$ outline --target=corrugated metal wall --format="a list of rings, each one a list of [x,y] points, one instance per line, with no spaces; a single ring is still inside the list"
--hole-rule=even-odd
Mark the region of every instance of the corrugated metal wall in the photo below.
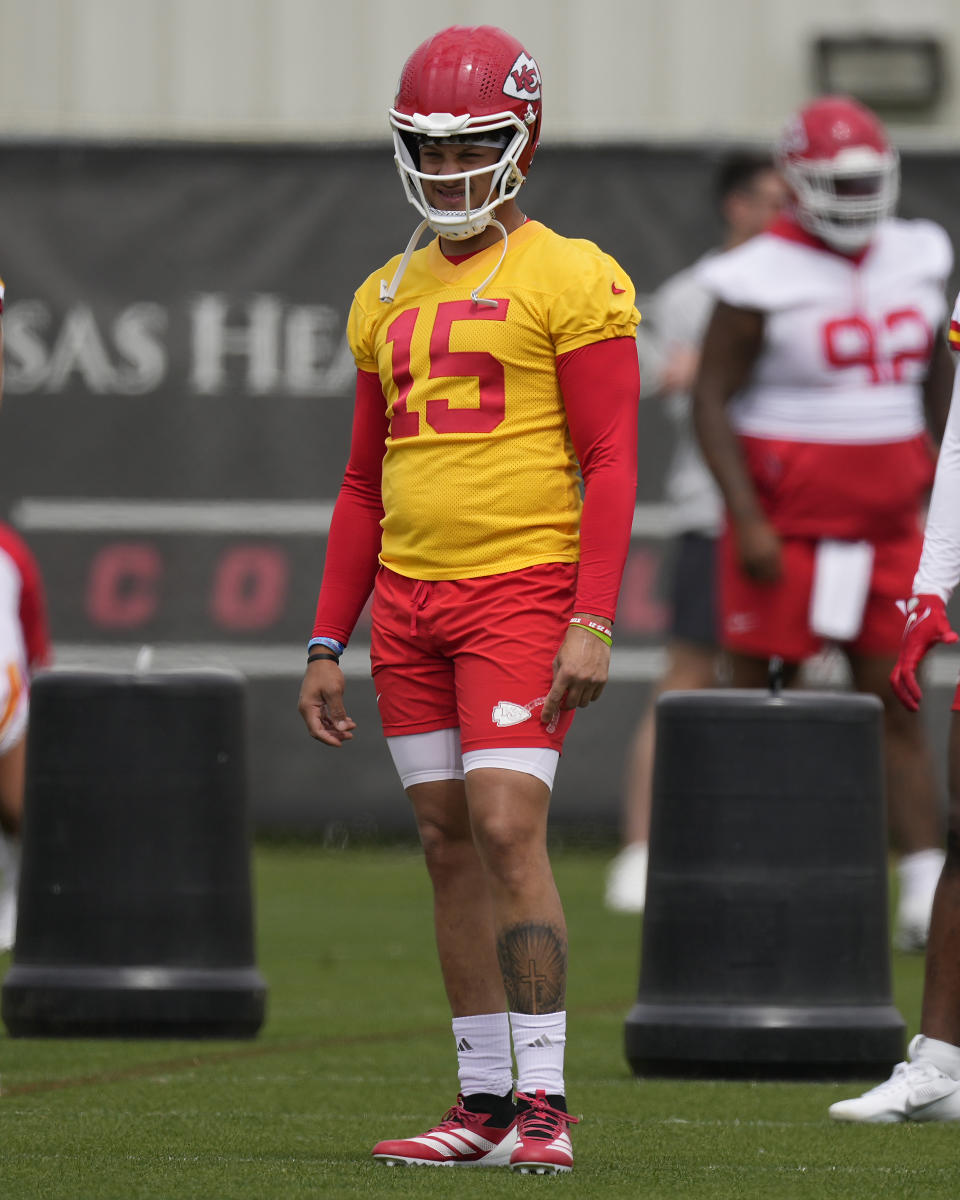
[[[579,0],[529,0],[521,7],[509,0],[422,0],[0,0],[0,135],[51,135],[328,140],[381,138],[385,132],[384,115],[403,59],[424,36],[452,23],[499,23],[524,40],[543,68],[547,101],[546,137],[555,141],[767,137],[778,129],[786,113],[813,93],[810,43],[821,32],[892,30],[933,33],[943,39],[953,76],[960,77],[959,0],[785,0]],[[955,143],[960,129],[960,88],[951,86],[936,111],[896,131]]]

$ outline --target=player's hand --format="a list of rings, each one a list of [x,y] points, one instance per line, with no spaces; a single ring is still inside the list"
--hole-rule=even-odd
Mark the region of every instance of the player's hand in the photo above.
[[[783,573],[781,539],[772,525],[764,516],[755,516],[736,523],[735,532],[739,560],[745,573],[756,582],[771,583],[779,579]]]
[[[299,695],[299,710],[312,737],[328,745],[338,747],[345,741],[351,740],[356,724],[346,713],[343,702],[345,683],[343,674],[338,664],[329,660],[319,660],[307,666]]]
[[[905,602],[899,601],[898,605],[907,617],[896,665],[891,673],[890,680],[894,693],[904,706],[912,711],[917,711],[922,697],[922,692],[915,674],[922,659],[932,646],[938,643],[950,644],[958,642],[958,634],[951,629],[943,600],[935,594],[920,594]]]
[[[610,647],[592,633],[581,627],[570,625],[553,663],[553,684],[543,706],[540,720],[549,726],[556,718],[560,710],[586,706],[600,697],[609,676]]]

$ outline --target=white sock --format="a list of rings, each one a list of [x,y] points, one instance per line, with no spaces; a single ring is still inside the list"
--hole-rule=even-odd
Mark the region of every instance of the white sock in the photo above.
[[[931,1062],[945,1074],[955,1080],[960,1080],[960,1047],[944,1041],[930,1038],[925,1036],[919,1036],[911,1047],[911,1061],[921,1059]]]
[[[482,1092],[502,1096],[512,1090],[513,1084],[509,1018],[507,1012],[453,1018],[452,1024],[457,1050],[459,1080],[461,1093],[466,1096]]]
[[[945,852],[940,849],[932,848],[903,856],[899,861],[897,868],[900,881],[901,897],[911,897],[915,895],[931,899],[940,876],[945,859]]]
[[[541,1088],[549,1095],[565,1095],[563,1068],[566,1036],[566,1011],[545,1014],[523,1014],[511,1012],[510,1017],[518,1075],[517,1091],[527,1095],[533,1095]]]

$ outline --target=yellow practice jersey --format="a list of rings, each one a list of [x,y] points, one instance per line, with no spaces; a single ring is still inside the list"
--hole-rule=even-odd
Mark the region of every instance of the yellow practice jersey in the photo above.
[[[605,339],[634,336],[638,320],[633,284],[616,262],[591,242],[564,238],[533,220],[511,233],[505,258],[490,282],[475,303],[470,294],[492,271],[502,250],[502,241],[456,264],[443,257],[438,240],[413,254],[394,302],[380,301],[380,280],[391,280],[400,256],[369,278],[355,295],[347,331],[359,370],[379,374],[390,424],[383,467],[383,529],[381,563],[401,575],[427,580],[469,578],[516,570],[538,563],[578,561],[581,498],[577,463],[569,435],[556,368],[557,356]],[[604,404],[603,380],[598,380],[596,404]]]

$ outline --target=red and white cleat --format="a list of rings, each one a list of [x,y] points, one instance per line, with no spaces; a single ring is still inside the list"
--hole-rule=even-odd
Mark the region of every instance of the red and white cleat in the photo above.
[[[464,1097],[460,1095],[455,1106],[448,1110],[439,1124],[417,1137],[379,1142],[372,1151],[374,1158],[388,1165],[435,1166],[508,1166],[516,1141],[516,1118],[505,1128],[487,1124],[492,1114],[470,1111],[464,1107]]]
[[[540,1088],[533,1097],[518,1093],[517,1141],[510,1157],[511,1170],[521,1174],[552,1174],[571,1171],[573,1164],[572,1145],[566,1126],[579,1123],[579,1119],[550,1104],[544,1091]]]

